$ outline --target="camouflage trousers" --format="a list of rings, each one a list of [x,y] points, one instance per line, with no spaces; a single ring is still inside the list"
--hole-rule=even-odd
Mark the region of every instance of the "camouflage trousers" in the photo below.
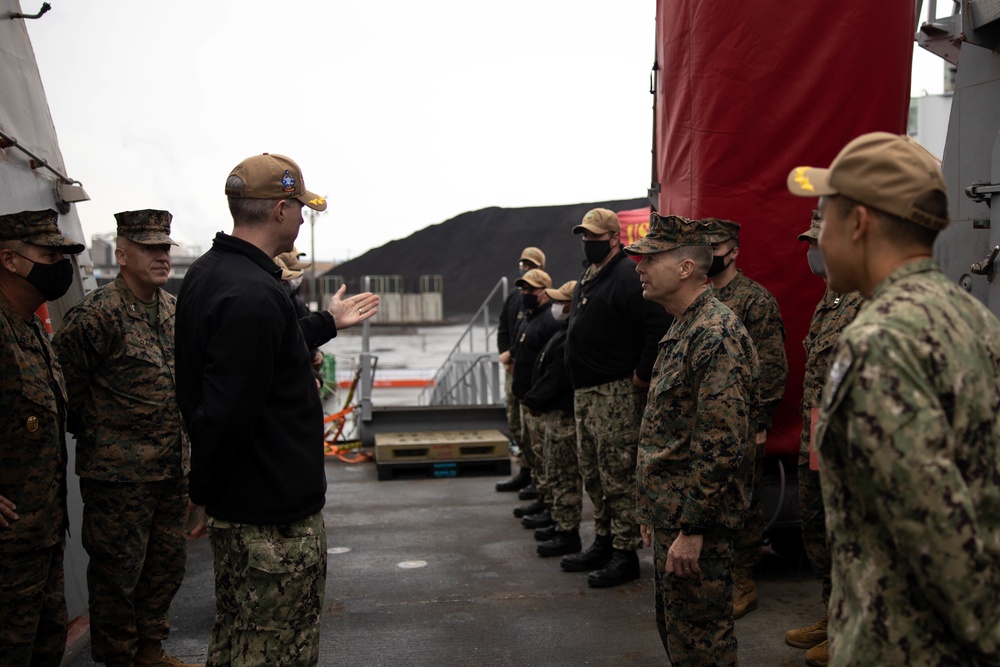
[[[577,449],[575,420],[572,414],[561,410],[554,410],[542,414],[538,419],[542,423],[544,436],[544,467],[552,518],[559,531],[572,531],[578,528],[581,520],[582,502],[582,484]]]
[[[711,529],[705,536],[698,565],[702,572],[700,578],[682,578],[666,572],[667,551],[678,535],[676,530],[658,529],[654,529],[655,596],[656,624],[672,667],[716,667],[737,665],[737,642],[732,614],[734,571],[732,531],[722,528]]]
[[[532,415],[526,407],[522,406],[522,423],[527,434],[527,446],[530,450],[530,455],[532,478],[540,499],[546,503],[551,503],[551,498],[548,480],[546,473],[545,450],[545,424],[543,418],[539,415]]]
[[[575,420],[580,471],[586,491],[594,507],[594,531],[596,536],[612,536],[614,549],[635,550],[641,542],[636,516],[635,503],[635,480],[638,437],[647,392],[632,384],[629,378],[605,384],[575,390],[574,396]]]
[[[832,561],[826,535],[825,514],[821,489],[819,472],[809,469],[808,442],[804,454],[800,454],[798,469],[798,483],[801,520],[801,528],[804,550],[813,569],[822,579],[822,598],[825,605],[829,603],[832,588],[831,569]]]
[[[505,375],[505,404],[507,423],[511,438],[518,447],[517,463],[520,468],[531,469],[531,453],[525,439],[525,430],[521,416],[521,405],[512,392],[512,372],[507,371]]]
[[[327,567],[326,536],[322,514],[317,513],[289,525],[256,525],[232,523],[209,518],[209,535],[214,555],[216,615],[210,638],[207,667],[280,667],[318,665],[320,626]]]
[[[92,656],[96,662],[127,663],[135,656],[140,641],[164,641],[169,635],[169,607],[182,582],[185,572],[187,548],[185,526],[188,507],[188,482],[186,476],[180,478],[148,482],[112,482],[81,477],[80,485],[84,506],[81,538],[89,557],[87,572]]]
[[[752,569],[760,562],[763,543],[763,534],[765,525],[761,500],[761,487],[763,475],[763,465],[766,443],[760,445],[752,444],[750,450],[755,453],[752,468],[751,490],[750,499],[743,527],[736,532],[735,539],[735,568],[740,569]]]
[[[0,553],[0,667],[59,667],[65,651],[68,621],[65,594],[63,561],[65,544],[61,542],[53,546],[29,552]]]

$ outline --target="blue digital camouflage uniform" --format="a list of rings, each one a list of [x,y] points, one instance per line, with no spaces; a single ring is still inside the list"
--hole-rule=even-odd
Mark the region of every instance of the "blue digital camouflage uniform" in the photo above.
[[[1000,322],[982,305],[946,278],[930,258],[906,263],[880,282],[853,323],[845,329],[826,385],[816,431],[832,560],[833,587],[829,606],[830,664],[835,666],[902,665],[1000,665]]]
[[[752,459],[748,450],[757,426],[753,418],[758,408],[759,374],[757,355],[747,330],[735,315],[712,295],[711,288],[707,286],[662,339],[641,427],[637,460],[637,509],[640,523],[653,527],[657,623],[672,665],[737,665],[737,645],[732,614],[734,534],[742,525],[749,501],[748,483]],[[677,577],[665,571],[667,552],[683,524],[705,529],[704,543],[699,563],[703,576],[694,579]]]
[[[0,356],[0,495],[14,502],[19,519],[8,528],[0,528],[0,664],[19,667],[31,665],[59,666],[65,649],[67,625],[63,567],[64,537],[67,526],[66,497],[66,396],[63,375],[39,317],[26,322],[5,297],[0,294],[0,336],[3,346]]]
[[[812,567],[823,580],[823,602],[828,604],[830,592],[830,556],[826,538],[825,516],[820,483],[820,471],[810,469],[810,443],[812,411],[819,406],[822,392],[842,331],[855,317],[863,301],[857,292],[839,296],[827,289],[815,309],[807,335],[803,342],[806,354],[803,395],[800,406],[803,423],[800,439],[800,453],[798,467],[798,480],[802,535],[805,552]]]
[[[174,381],[174,331],[175,297],[161,289],[157,290],[156,316],[149,314],[120,274],[115,281],[90,293],[68,313],[53,341],[66,375],[70,404],[70,430],[77,438],[76,472],[80,477],[84,508],[82,539],[90,559],[87,574],[93,655],[96,661],[115,663],[131,660],[142,643],[166,640],[169,633],[168,611],[185,573],[186,551],[187,476],[190,446],[176,401]]]
[[[769,429],[772,415],[783,397],[788,371],[785,349],[785,331],[777,300],[762,286],[739,271],[730,283],[715,292],[715,296],[732,310],[745,326],[753,341],[760,363],[760,410],[756,419],[754,443],[757,431]],[[765,446],[759,446],[753,452],[753,492],[745,524],[736,537],[737,560],[736,567],[746,571],[758,564],[763,538],[764,522],[760,498],[760,487],[763,475],[763,462]]]

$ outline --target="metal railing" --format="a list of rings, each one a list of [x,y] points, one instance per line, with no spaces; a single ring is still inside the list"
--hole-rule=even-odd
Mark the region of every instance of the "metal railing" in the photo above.
[[[497,283],[475,313],[446,360],[435,374],[433,381],[418,397],[418,405],[503,405],[505,401],[501,379],[501,372],[496,345],[497,322],[508,293],[508,279],[504,276]]]

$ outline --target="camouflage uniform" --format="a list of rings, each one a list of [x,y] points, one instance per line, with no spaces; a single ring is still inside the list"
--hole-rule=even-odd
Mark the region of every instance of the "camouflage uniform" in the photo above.
[[[142,643],[161,642],[169,635],[168,610],[184,576],[186,557],[187,478],[190,446],[175,398],[174,369],[174,333],[175,297],[157,288],[155,321],[120,274],[115,281],[90,293],[68,313],[53,342],[65,371],[70,402],[70,429],[77,437],[76,473],[80,476],[84,504],[82,542],[90,558],[87,573],[93,659],[102,662],[116,663],[130,661]],[[163,220],[137,211],[128,220],[153,228]],[[127,231],[119,221],[120,235]]]
[[[823,579],[823,605],[828,604],[831,584],[830,573],[830,554],[826,539],[825,516],[820,485],[820,472],[810,469],[810,434],[813,409],[819,406],[822,392],[841,332],[855,317],[863,301],[862,297],[856,292],[841,296],[827,290],[816,307],[807,335],[803,342],[806,354],[803,396],[800,405],[803,424],[800,440],[800,453],[798,467],[798,481],[802,536],[806,553],[812,567]]]
[[[207,663],[208,667],[277,667],[310,666],[318,664],[320,619],[327,567],[326,533],[321,512],[301,520],[282,526],[240,524],[209,518],[209,534],[215,556],[216,619],[210,639]]]
[[[508,429],[512,440],[518,447],[517,461],[519,468],[531,469],[531,455],[530,446],[524,441],[525,429],[522,420],[520,403],[514,395],[512,390],[513,372],[510,368],[504,375],[504,385],[505,407]],[[524,310],[521,304],[520,291],[515,289],[508,295],[501,312],[497,335],[498,353],[509,352],[513,355],[513,349],[524,322]]]
[[[845,329],[825,388],[816,429],[831,550],[833,585],[829,608],[830,665],[1000,665],[1000,428],[1000,324],[986,308],[946,278],[930,258],[908,262],[880,282],[854,322]]]
[[[645,390],[635,386],[631,377],[599,385],[575,389],[574,395],[574,411],[579,466],[585,488],[594,506],[594,536],[612,536],[614,549],[636,550],[640,539],[633,501],[635,461],[642,412],[646,401]]]
[[[642,424],[637,459],[636,484],[637,507],[640,523],[653,527],[657,624],[672,665],[737,665],[737,646],[732,615],[734,536],[743,523],[750,496],[746,484],[752,459],[747,451],[755,431],[759,375],[757,355],[746,328],[730,310],[713,297],[711,288],[705,288],[661,341]],[[683,525],[704,530],[704,544],[698,564],[703,573],[699,579],[680,578],[666,572],[667,551]]]
[[[756,416],[755,431],[751,443],[756,441],[756,432],[770,428],[771,416],[783,397],[788,368],[784,345],[785,331],[777,301],[765,288],[739,271],[729,284],[716,291],[715,296],[735,313],[745,326],[753,341],[760,363],[760,409]],[[736,567],[745,570],[751,569],[759,562],[763,536],[764,522],[760,498],[760,487],[763,474],[763,462],[766,445],[760,445],[751,452],[754,462],[752,469],[752,495],[745,524],[736,537]]]
[[[60,298],[72,283],[75,270],[66,255],[82,252],[86,247],[64,236],[57,227],[58,213],[52,209],[0,215],[0,242],[20,242],[60,251],[64,259],[53,262],[36,262],[32,272],[44,263],[52,279],[40,287],[30,277],[15,277],[3,266],[4,289],[0,297],[0,495],[14,504],[15,518],[6,518],[7,527],[0,527],[0,663],[7,667],[59,667],[66,644],[67,624],[63,563],[68,517],[67,510],[66,449],[67,395],[62,371],[40,317],[24,310],[40,307],[46,299]],[[26,257],[12,246],[9,250]]]
[[[14,666],[43,665],[58,667],[65,649],[67,620],[63,575],[64,534],[68,524],[66,508],[66,391],[62,373],[39,317],[28,323],[0,293],[0,334],[3,344],[0,371],[0,495],[14,502],[19,519],[6,529],[0,527],[0,664]]]

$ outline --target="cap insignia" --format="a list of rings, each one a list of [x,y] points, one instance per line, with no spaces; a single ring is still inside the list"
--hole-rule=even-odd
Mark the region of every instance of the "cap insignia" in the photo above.
[[[808,178],[805,173],[808,167],[799,167],[795,169],[794,182],[800,186],[803,191],[814,192],[815,189]]]
[[[291,176],[289,171],[286,170],[281,180],[282,185],[285,192],[293,192],[295,189],[295,179]]]

